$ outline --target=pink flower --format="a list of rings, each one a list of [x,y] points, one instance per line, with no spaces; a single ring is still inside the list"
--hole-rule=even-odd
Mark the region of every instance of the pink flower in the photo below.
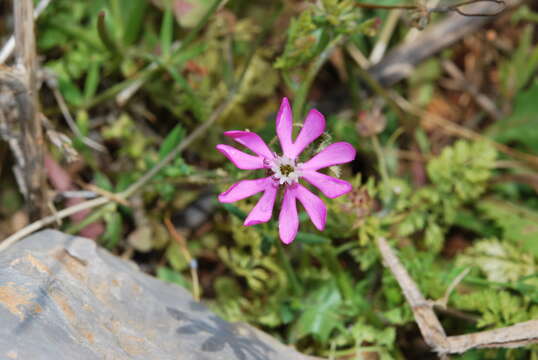
[[[356,151],[348,142],[338,142],[330,145],[305,162],[298,162],[298,155],[325,131],[325,120],[323,115],[314,108],[310,111],[297,138],[293,142],[292,137],[293,125],[292,112],[287,98],[283,98],[276,120],[276,130],[283,154],[280,156],[273,152],[257,134],[245,131],[228,131],[224,134],[252,151],[255,155],[245,153],[231,146],[220,144],[215,147],[240,169],[248,170],[265,169],[269,176],[264,178],[240,181],[218,196],[220,202],[227,203],[238,201],[262,192],[264,193],[245,220],[244,225],[249,226],[270,221],[278,190],[282,187],[284,194],[279,219],[279,234],[283,243],[288,244],[295,239],[299,226],[296,199],[302,204],[315,227],[321,231],[325,227],[327,210],[321,199],[298,182],[303,179],[320,190],[326,197],[335,198],[352,191],[352,186],[348,182],[326,175],[317,171],[324,168],[353,161]]]

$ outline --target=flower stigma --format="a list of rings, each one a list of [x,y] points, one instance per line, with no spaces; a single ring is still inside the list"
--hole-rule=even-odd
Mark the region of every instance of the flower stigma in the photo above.
[[[290,185],[294,183],[297,183],[299,178],[301,177],[300,164],[296,164],[295,161],[284,156],[280,157],[277,155],[270,165],[273,173],[273,178],[278,181],[280,185],[286,184]]]

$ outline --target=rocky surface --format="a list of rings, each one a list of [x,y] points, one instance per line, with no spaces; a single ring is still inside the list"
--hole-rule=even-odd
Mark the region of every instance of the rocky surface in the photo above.
[[[136,265],[118,258],[97,247],[93,241],[48,229],[25,239],[0,254],[0,359],[51,359],[58,360],[115,359],[248,360],[278,359],[283,360],[311,360],[265,334],[245,324],[233,324],[222,320],[201,304],[194,301],[190,294],[181,287],[164,283],[139,271]]]

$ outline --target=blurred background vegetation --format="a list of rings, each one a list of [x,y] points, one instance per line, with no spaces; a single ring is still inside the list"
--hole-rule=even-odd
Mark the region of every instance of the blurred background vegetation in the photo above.
[[[74,201],[68,191],[121,192],[157,164],[199,126],[218,114],[216,121],[128,202],[114,203],[57,225],[64,231],[88,236],[120,256],[137,262],[145,272],[188,288],[227,320],[249,322],[306,353],[337,359],[435,358],[422,339],[396,280],[382,265],[374,240],[381,235],[389,239],[426,297],[440,300],[440,317],[449,334],[459,334],[509,325],[538,317],[538,82],[535,74],[538,67],[538,9],[533,1],[506,11],[488,24],[418,65],[408,78],[384,90],[367,71],[368,64],[384,60],[376,48],[385,43],[389,50],[417,35],[416,23],[439,22],[447,15],[434,13],[430,19],[415,11],[359,8],[354,0],[283,1],[215,0],[52,0],[36,22],[41,104],[50,132],[64,136],[59,144],[46,140],[46,165],[52,208],[60,209]],[[333,172],[354,184],[353,193],[327,202],[329,209],[326,231],[317,232],[303,213],[298,239],[283,250],[277,245],[277,222],[243,228],[242,221],[256,199],[223,206],[216,203],[216,194],[244,175],[213,149],[226,130],[251,129],[270,142],[274,135],[274,119],[282,96],[291,98],[297,123],[311,106],[326,114],[328,130],[320,145],[347,140],[359,150],[356,161]],[[29,223],[12,171],[13,159],[5,142],[0,143],[0,238],[4,238]],[[460,356],[465,359],[538,359],[538,347],[507,350],[474,350]],[[6,41],[12,30],[11,2],[0,2],[0,40]],[[405,0],[382,0],[376,5],[415,4]],[[451,293],[446,291],[462,272],[468,272]]]

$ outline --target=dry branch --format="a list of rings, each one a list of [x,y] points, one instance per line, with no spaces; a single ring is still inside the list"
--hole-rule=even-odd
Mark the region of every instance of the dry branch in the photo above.
[[[36,219],[45,214],[47,206],[45,187],[45,173],[43,165],[43,136],[40,118],[38,117],[39,108],[36,72],[37,63],[34,28],[33,0],[18,0],[14,1],[16,57],[17,66],[21,69],[21,79],[26,91],[21,91],[17,96],[27,96],[26,106],[19,108],[19,118],[21,133],[21,144],[25,159],[23,171],[26,189],[26,197],[30,218]]]
[[[441,356],[448,354],[461,353],[474,348],[496,348],[500,347],[513,348],[538,343],[538,320],[533,320],[498,329],[457,336],[446,336],[443,328],[433,310],[434,302],[425,299],[415,283],[401,263],[385,238],[377,238],[377,245],[384,262],[393,274],[401,287],[405,297],[411,308],[422,335],[429,346]]]
[[[15,48],[15,37],[11,36],[0,51],[0,64],[5,63],[11,56]],[[51,0],[40,0],[35,9],[34,14],[34,19],[37,19],[46,8],[50,4]]]
[[[414,70],[416,65],[447,47],[458,41],[466,35],[475,32],[485,24],[497,18],[493,16],[474,17],[470,16],[463,16],[459,14],[451,14],[438,23],[428,27],[412,40],[405,43],[397,47],[386,55],[380,62],[368,69],[368,72],[384,86],[389,86],[409,76]],[[497,4],[487,3],[476,5],[473,12],[482,13],[490,13],[495,10]],[[524,2],[524,0],[506,0],[507,8],[518,6]]]

